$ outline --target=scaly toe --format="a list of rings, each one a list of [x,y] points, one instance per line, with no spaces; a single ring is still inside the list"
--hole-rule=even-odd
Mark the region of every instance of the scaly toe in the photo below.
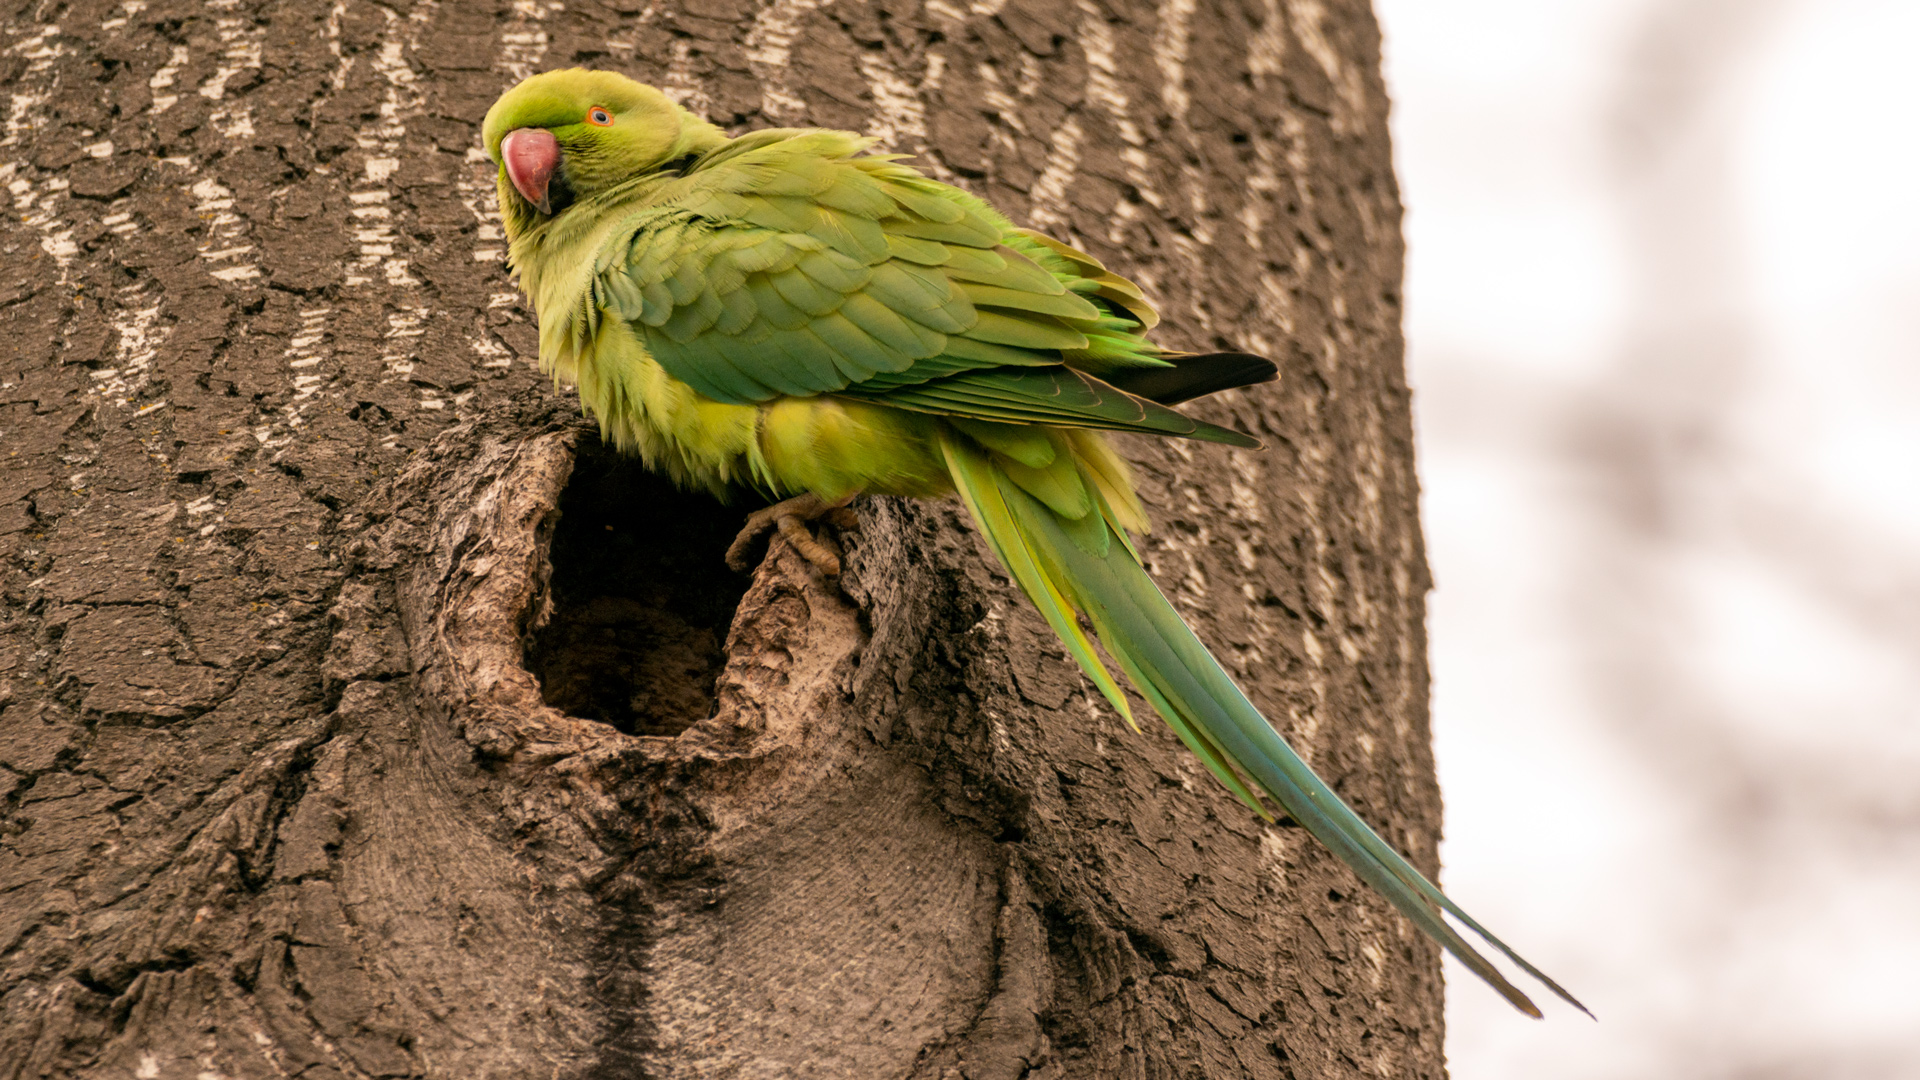
[[[836,577],[842,572],[839,558],[819,542],[797,516],[783,514],[778,521],[778,529],[782,537],[827,577]]]
[[[794,525],[814,548],[827,556],[837,568],[838,560],[818,545],[800,523],[820,517],[831,509],[818,495],[807,493],[775,504],[749,514],[742,528],[730,545],[725,555],[726,564],[737,573],[753,569],[754,562],[750,555],[755,543],[763,533],[777,529],[792,542],[793,537],[784,520],[792,518]],[[819,559],[808,553],[808,558],[817,565],[822,565]],[[796,541],[795,546],[807,554]]]

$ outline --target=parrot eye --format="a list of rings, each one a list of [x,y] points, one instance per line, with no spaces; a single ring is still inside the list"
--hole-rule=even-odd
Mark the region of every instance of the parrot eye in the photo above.
[[[610,126],[613,122],[613,118],[610,112],[605,108],[597,106],[589,109],[587,116],[588,122],[597,126]]]

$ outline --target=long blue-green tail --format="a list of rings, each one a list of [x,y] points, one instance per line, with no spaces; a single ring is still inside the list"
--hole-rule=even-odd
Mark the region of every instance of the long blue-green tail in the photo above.
[[[956,487],[991,547],[1103,694],[1132,723],[1127,701],[1080,626],[1075,611],[1085,612],[1107,651],[1138,690],[1217,777],[1255,811],[1272,820],[1256,792],[1267,795],[1418,926],[1525,1013],[1539,1018],[1540,1010],[1443,918],[1447,912],[1555,993],[1584,1012],[1586,1007],[1466,914],[1376,834],[1286,744],[1201,643],[1146,574],[1106,500],[1094,490],[1091,511],[1076,520],[1061,515],[1017,483],[994,454],[962,435],[949,433],[941,440]]]

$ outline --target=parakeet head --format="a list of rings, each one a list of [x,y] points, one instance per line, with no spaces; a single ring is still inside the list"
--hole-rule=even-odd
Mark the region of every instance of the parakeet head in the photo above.
[[[518,231],[563,213],[569,205],[680,159],[713,148],[726,140],[721,130],[685,110],[659,91],[615,73],[573,68],[542,73],[527,78],[501,96],[489,110],[482,128],[487,154],[499,166],[501,209],[511,230]]]

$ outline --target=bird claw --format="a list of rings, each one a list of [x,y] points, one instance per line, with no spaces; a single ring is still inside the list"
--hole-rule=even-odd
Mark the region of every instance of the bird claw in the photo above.
[[[806,522],[821,519],[839,528],[857,528],[858,516],[845,502],[829,503],[811,492],[781,502],[750,514],[726,553],[726,563],[737,572],[745,572],[753,566],[748,553],[760,534],[775,530],[798,552],[826,576],[837,577],[842,569],[839,557],[820,542],[807,527]]]

